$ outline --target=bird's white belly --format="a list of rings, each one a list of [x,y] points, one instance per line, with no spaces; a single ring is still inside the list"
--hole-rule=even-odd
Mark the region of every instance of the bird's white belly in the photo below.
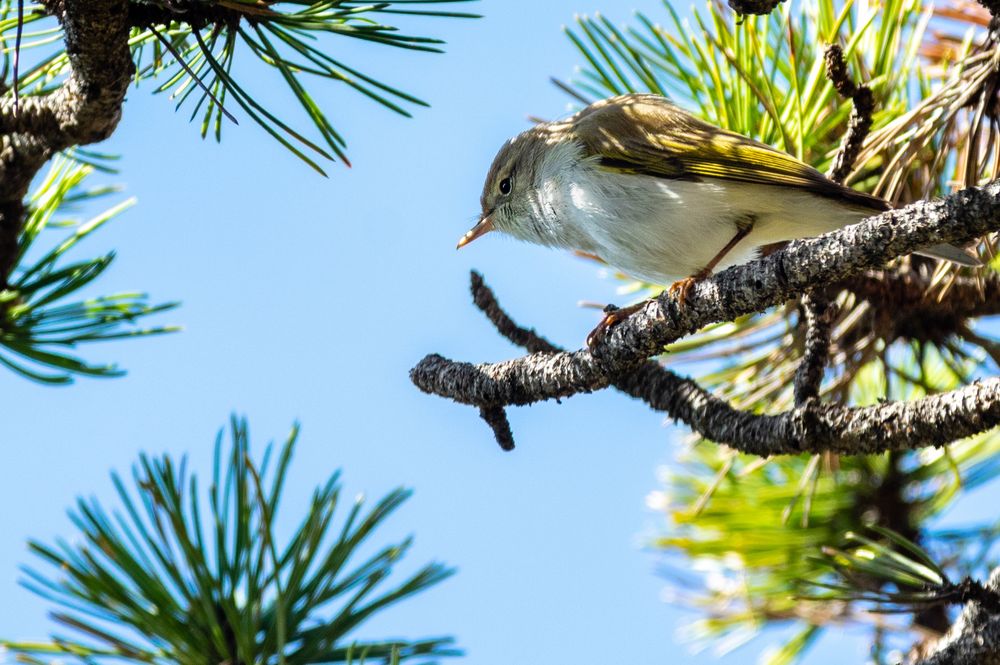
[[[632,174],[622,174],[585,168],[580,170],[557,191],[551,191],[553,210],[590,239],[590,247],[579,248],[598,254],[604,261],[630,275],[653,283],[666,284],[701,272],[736,235],[741,225],[752,222],[752,231],[723,257],[715,267],[715,271],[754,259],[761,245],[820,234],[860,220],[864,214],[838,203],[800,190],[709,178],[694,180],[668,179]]]

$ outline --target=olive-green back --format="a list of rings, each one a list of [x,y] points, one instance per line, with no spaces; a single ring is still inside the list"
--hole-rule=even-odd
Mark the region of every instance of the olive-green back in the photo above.
[[[886,210],[889,206],[885,201],[834,182],[815,169],[793,157],[772,147],[741,135],[718,128],[683,111],[663,97],[645,94],[634,94],[609,99],[596,103],[567,120],[574,126],[576,136],[591,154],[600,156],[603,168],[667,178],[684,178],[713,177],[771,185],[801,188],[821,196],[842,200],[846,203],[875,211]]]

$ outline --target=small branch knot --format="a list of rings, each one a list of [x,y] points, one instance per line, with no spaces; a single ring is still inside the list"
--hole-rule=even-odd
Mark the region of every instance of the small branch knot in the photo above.
[[[502,407],[488,406],[480,407],[480,416],[492,429],[497,442],[503,451],[509,452],[514,450],[515,444],[511,428],[505,411]]]
[[[728,4],[737,14],[744,15],[765,15],[771,13],[783,0],[728,0]]]

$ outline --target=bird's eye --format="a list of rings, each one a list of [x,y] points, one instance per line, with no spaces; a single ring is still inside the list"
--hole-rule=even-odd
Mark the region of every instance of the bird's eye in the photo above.
[[[499,185],[499,190],[502,195],[509,195],[512,190],[512,182],[510,177],[502,179]]]

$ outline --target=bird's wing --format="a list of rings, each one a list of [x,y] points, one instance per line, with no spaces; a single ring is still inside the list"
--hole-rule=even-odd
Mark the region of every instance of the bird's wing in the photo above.
[[[683,111],[662,97],[651,95],[630,95],[594,104],[572,118],[576,135],[589,153],[600,157],[603,168],[667,178],[687,178],[712,177],[771,185],[801,188],[821,196],[841,200],[852,205],[873,210],[885,210],[888,206],[883,200],[836,183],[815,169],[779,150],[751,139],[713,126]]]

